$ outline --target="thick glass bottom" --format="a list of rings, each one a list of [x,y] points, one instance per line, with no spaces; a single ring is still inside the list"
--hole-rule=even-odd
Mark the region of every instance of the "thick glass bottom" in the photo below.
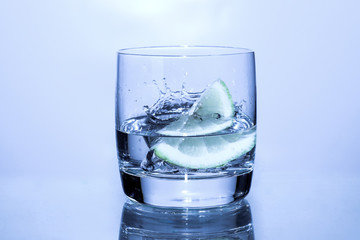
[[[190,208],[202,208],[219,206],[230,203],[243,198],[248,194],[250,189],[252,176],[252,170],[238,175],[228,176],[224,176],[213,178],[187,179],[186,176],[182,179],[174,178],[164,178],[142,175],[134,175],[121,169],[120,173],[124,192],[129,198],[138,202],[160,207],[181,208],[185,207]]]

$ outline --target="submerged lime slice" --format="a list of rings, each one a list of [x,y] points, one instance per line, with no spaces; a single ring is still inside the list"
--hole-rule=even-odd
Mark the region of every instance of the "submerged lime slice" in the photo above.
[[[249,131],[217,136],[197,137],[184,137],[186,138],[177,137],[161,138],[159,143],[155,146],[154,151],[155,155],[160,158],[175,165],[188,168],[195,169],[212,168],[224,165],[228,162],[235,159],[248,152],[254,147],[256,138],[255,129]]]
[[[183,116],[158,131],[160,134],[168,136],[197,136],[209,134],[221,131],[229,127],[233,124],[234,108],[234,103],[227,87],[222,80],[216,80],[210,87],[205,90],[201,96],[193,105],[189,110],[190,115]]]

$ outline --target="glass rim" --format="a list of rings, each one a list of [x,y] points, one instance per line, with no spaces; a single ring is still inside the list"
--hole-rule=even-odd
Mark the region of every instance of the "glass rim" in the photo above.
[[[198,57],[219,56],[241,55],[243,54],[254,54],[253,50],[246,48],[235,47],[227,46],[201,45],[170,45],[168,46],[150,46],[138,47],[124,48],[117,51],[118,56],[119,55],[144,56],[149,57]],[[172,54],[160,53],[158,54],[149,52],[149,50],[154,50],[158,49],[160,50],[169,49],[173,50],[177,48],[182,49],[204,49],[206,48],[220,50],[222,49],[225,52],[213,53],[205,53],[198,54],[194,53],[182,54]],[[149,53],[146,53],[147,50]]]

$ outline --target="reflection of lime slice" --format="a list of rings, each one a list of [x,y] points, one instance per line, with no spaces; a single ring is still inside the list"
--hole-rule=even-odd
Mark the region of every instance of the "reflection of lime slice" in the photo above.
[[[231,126],[233,122],[234,110],[234,104],[228,89],[222,80],[217,80],[207,89],[204,92],[198,100],[193,105],[189,110],[190,115],[184,116],[161,129],[158,133],[169,136],[196,136],[214,133],[222,130]]]
[[[161,138],[160,142],[154,147],[156,156],[173,164],[183,167],[195,169],[218,167],[227,163],[228,162],[237,158],[251,150],[255,145],[255,140],[256,138],[255,131],[248,131],[247,133],[243,132],[218,136],[198,137],[188,137],[184,138],[178,137],[173,137]]]

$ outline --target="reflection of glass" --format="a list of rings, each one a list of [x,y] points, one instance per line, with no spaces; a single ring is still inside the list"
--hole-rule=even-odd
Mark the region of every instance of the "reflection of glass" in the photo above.
[[[116,93],[116,130],[118,157],[121,177],[124,191],[127,196],[139,202],[164,207],[209,207],[222,205],[245,197],[249,191],[252,176],[256,138],[256,94],[254,52],[247,49],[226,47],[185,46],[183,47],[151,47],[120,50],[118,54],[118,73]]]
[[[214,239],[233,239],[250,240],[254,239],[254,232],[252,224],[252,217],[249,203],[245,200],[241,200],[225,207],[202,209],[176,209],[154,208],[129,201],[124,204],[119,239],[121,240],[130,239],[128,240],[137,239],[199,239],[209,240]]]

